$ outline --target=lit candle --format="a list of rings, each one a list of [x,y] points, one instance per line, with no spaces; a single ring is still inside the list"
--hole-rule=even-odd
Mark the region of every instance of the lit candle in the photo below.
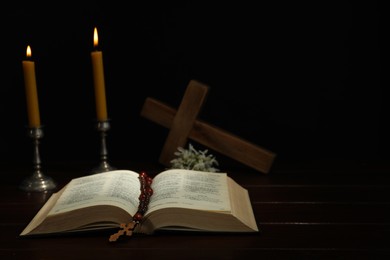
[[[95,50],[91,52],[93,75],[95,93],[96,107],[97,117],[98,121],[103,121],[107,120],[107,109],[106,104],[105,85],[104,76],[103,61],[102,52],[97,50],[98,44],[98,35],[96,27],[94,29],[94,46]]]
[[[26,95],[27,103],[27,108],[29,123],[29,127],[35,128],[40,126],[40,118],[38,100],[37,88],[36,84],[35,69],[35,63],[31,59],[32,54],[30,46],[28,44],[26,54],[28,60],[23,60],[22,65],[23,63],[24,78]]]

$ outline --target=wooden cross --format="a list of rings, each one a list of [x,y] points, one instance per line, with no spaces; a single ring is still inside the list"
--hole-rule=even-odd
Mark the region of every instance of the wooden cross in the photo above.
[[[133,230],[135,226],[135,223],[133,222],[131,222],[127,224],[124,223],[120,224],[120,230],[116,233],[110,236],[109,240],[110,242],[114,242],[118,240],[119,237],[124,235],[131,236],[132,236]]]
[[[165,127],[170,129],[169,133],[159,158],[159,162],[166,166],[170,166],[170,162],[174,157],[174,152],[176,152],[178,147],[184,147],[188,139],[191,139],[218,152],[242,163],[263,173],[268,173],[275,158],[276,154],[240,138],[228,132],[196,119],[205,100],[208,90],[207,86],[195,80],[191,80],[188,85],[185,93],[178,110],[176,110],[152,98],[147,98],[142,108],[141,115],[142,116]]]

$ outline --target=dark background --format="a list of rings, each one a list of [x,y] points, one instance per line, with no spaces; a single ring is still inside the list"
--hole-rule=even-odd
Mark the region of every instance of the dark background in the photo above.
[[[98,26],[100,48],[103,52],[108,113],[112,125],[107,138],[110,160],[157,161],[166,137],[168,130],[139,116],[146,97],[152,97],[177,108],[190,79],[196,79],[210,86],[208,97],[199,118],[276,153],[278,160],[348,159],[355,160],[385,160],[389,157],[388,122],[387,105],[390,98],[385,94],[381,78],[382,8],[373,1],[284,1],[250,4],[207,4],[194,1],[183,1],[179,4],[152,5],[107,1],[86,1],[75,4],[65,2],[46,4],[31,2],[13,4],[0,10],[1,38],[0,45],[1,57],[0,74],[1,148],[0,161],[30,164],[32,156],[32,144],[27,135],[27,118],[22,65],[27,44],[31,45],[35,62],[41,118],[45,133],[41,146],[42,162],[99,160],[99,139],[95,126],[95,108],[90,53],[93,48],[93,27]]]

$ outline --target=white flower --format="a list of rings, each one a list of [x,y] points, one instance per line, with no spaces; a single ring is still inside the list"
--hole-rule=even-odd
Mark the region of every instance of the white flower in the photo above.
[[[220,171],[212,165],[218,166],[218,162],[214,156],[210,154],[207,154],[208,150],[199,151],[194,148],[190,142],[189,144],[189,148],[185,149],[182,147],[178,147],[176,152],[173,154],[177,157],[170,161],[172,169],[187,169],[203,171],[214,172]]]

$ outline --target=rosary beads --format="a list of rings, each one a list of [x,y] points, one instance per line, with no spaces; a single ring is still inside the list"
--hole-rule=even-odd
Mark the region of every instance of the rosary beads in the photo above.
[[[141,172],[138,177],[140,184],[140,188],[139,203],[137,212],[133,215],[133,221],[127,224],[123,223],[120,226],[121,229],[116,233],[110,236],[109,241],[112,242],[116,241],[119,237],[125,234],[128,236],[131,236],[135,228],[141,221],[143,217],[147,210],[149,204],[150,198],[153,193],[153,189],[151,187],[152,182],[152,178],[148,176],[145,172]]]

